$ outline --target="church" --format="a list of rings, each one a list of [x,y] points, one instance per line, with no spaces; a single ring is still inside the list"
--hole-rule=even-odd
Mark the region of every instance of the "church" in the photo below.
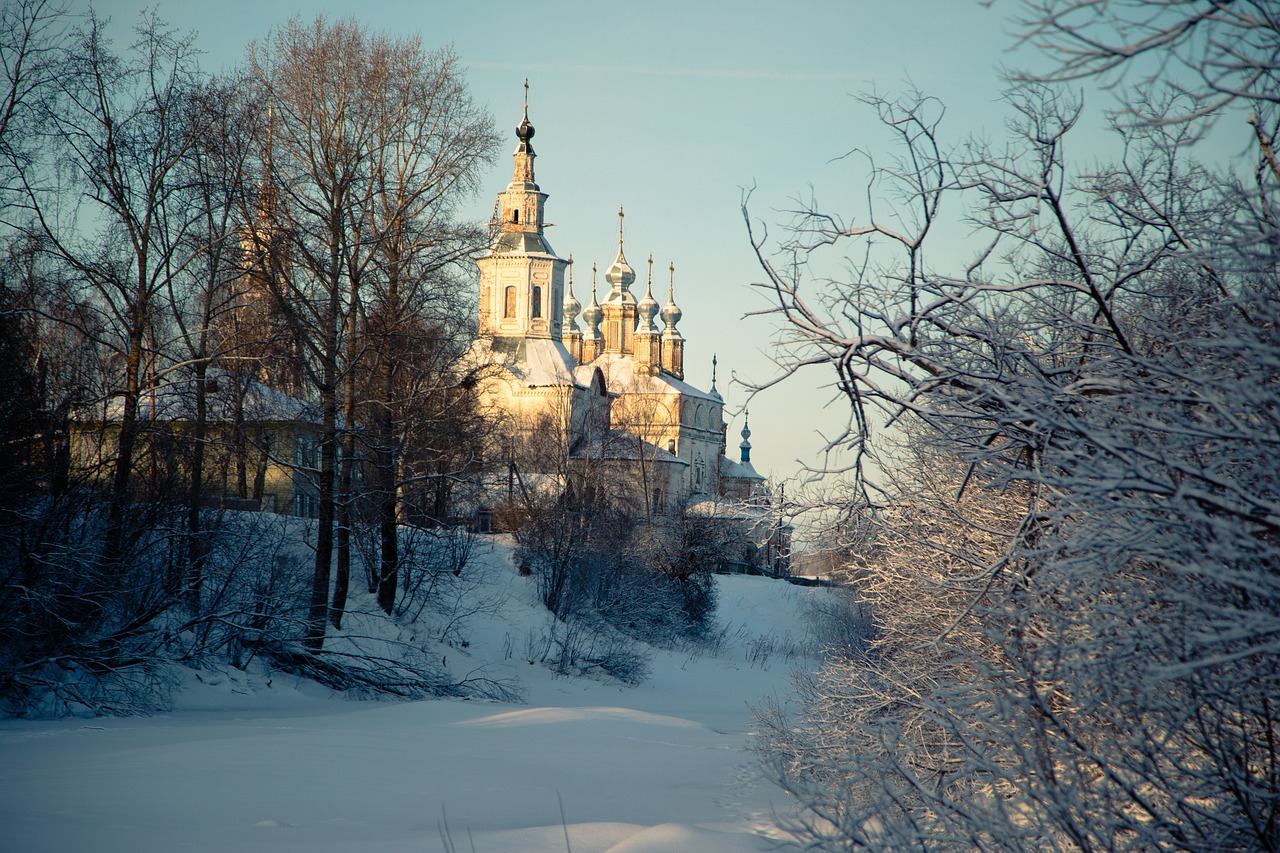
[[[534,480],[593,465],[627,473],[646,515],[673,513],[707,503],[741,503],[763,495],[764,479],[751,464],[749,430],[744,427],[737,460],[727,458],[724,401],[716,388],[714,357],[711,389],[704,391],[685,381],[686,341],[677,327],[683,314],[675,301],[674,263],[667,266],[666,303],[660,305],[653,292],[653,260],[648,260],[643,294],[638,300],[633,291],[638,276],[624,254],[624,211],[619,209],[617,256],[602,275],[608,290],[599,302],[596,266],[592,266],[590,303],[584,307],[574,292],[573,261],[556,255],[543,230],[547,195],[535,181],[534,129],[526,106],[518,128],[512,180],[497,197],[488,250],[479,257],[478,337],[469,356],[484,408],[506,423],[509,446],[505,453],[523,477]]]

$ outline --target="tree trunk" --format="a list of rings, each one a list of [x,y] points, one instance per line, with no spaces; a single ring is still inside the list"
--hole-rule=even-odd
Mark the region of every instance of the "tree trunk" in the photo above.
[[[196,409],[192,440],[191,465],[187,509],[187,547],[184,576],[179,579],[181,590],[172,590],[172,594],[180,594],[186,599],[188,606],[193,613],[199,611],[200,591],[208,549],[202,529],[201,504],[204,488],[203,475],[207,433],[207,365],[203,361],[198,364],[196,372]]]
[[[103,563],[111,572],[122,557],[125,513],[128,502],[136,440],[138,407],[140,395],[140,375],[143,334],[143,325],[140,318],[145,315],[145,308],[137,304],[133,313],[134,324],[129,336],[129,347],[126,358],[126,383],[120,429],[118,437],[109,511],[105,533]]]
[[[376,467],[380,542],[380,551],[377,596],[378,605],[388,614],[393,613],[398,580],[398,520],[397,516],[398,494],[398,458],[391,407],[394,394],[394,370],[388,354],[384,354],[381,370],[382,399],[378,408],[377,421],[378,463]]]
[[[355,399],[354,372],[348,364],[348,378],[346,382],[346,399],[344,405],[344,427],[339,479],[339,496],[336,506],[336,545],[337,555],[333,594],[330,609],[330,622],[336,628],[340,628],[349,593],[351,554],[351,513],[353,497],[353,468],[355,452],[355,436],[352,426],[355,421]]]
[[[329,613],[329,594],[334,546],[337,431],[337,364],[339,347],[337,321],[339,314],[339,264],[340,226],[335,225],[331,242],[328,289],[329,301],[322,332],[322,380],[320,384],[322,417],[321,463],[318,486],[318,514],[317,537],[308,630],[305,640],[307,647],[317,651],[323,647]]]

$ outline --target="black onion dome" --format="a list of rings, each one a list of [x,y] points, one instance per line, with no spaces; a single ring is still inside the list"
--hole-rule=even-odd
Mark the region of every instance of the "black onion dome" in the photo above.
[[[529,120],[526,114],[521,123],[516,129],[516,134],[519,140],[527,143],[535,134],[535,130],[534,126]]]

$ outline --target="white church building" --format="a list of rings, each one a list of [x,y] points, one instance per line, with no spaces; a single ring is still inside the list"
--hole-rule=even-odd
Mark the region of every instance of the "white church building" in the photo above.
[[[598,302],[596,269],[593,264],[590,303],[584,308],[573,292],[573,261],[556,255],[543,231],[546,198],[535,179],[534,129],[526,107],[518,128],[512,181],[497,196],[490,247],[479,259],[478,337],[468,359],[479,376],[478,391],[485,409],[506,421],[510,459],[521,459],[522,476],[533,479],[594,462],[630,469],[644,496],[645,511],[660,515],[705,502],[744,503],[762,492],[764,479],[750,463],[749,430],[744,427],[737,460],[727,458],[723,399],[715,387],[714,362],[711,389],[704,391],[685,381],[685,341],[678,328],[682,313],[674,299],[674,264],[667,266],[666,303],[660,305],[653,292],[651,257],[642,297],[632,293],[638,276],[624,255],[623,210],[619,210],[617,256],[602,276],[609,289]]]

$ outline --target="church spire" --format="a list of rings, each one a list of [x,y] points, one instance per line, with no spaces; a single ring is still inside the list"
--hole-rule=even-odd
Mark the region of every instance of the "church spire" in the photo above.
[[[684,340],[676,326],[682,316],[682,312],[674,301],[674,262],[669,265],[669,301],[662,309],[661,313],[665,326],[661,336],[661,360],[663,369],[680,379],[684,378],[683,364]]]
[[[564,327],[566,331],[577,331],[576,319],[582,312],[582,306],[573,293],[573,255],[570,254],[568,260],[568,277],[566,294],[563,305]]]
[[[612,354],[629,355],[634,353],[633,346],[636,330],[636,299],[628,288],[636,279],[635,272],[627,262],[623,250],[623,222],[625,214],[621,206],[618,213],[618,253],[616,259],[604,275],[611,288],[602,306],[603,318],[604,352]]]
[[[750,456],[751,446],[749,439],[751,432],[749,428],[749,411],[744,410],[744,425],[741,432],[742,440],[739,446],[740,450],[740,461],[745,464],[750,464]]]
[[[625,214],[621,205],[618,212],[618,249],[617,256],[605,274],[605,279],[611,286],[611,291],[606,299],[606,303],[619,301],[634,303],[634,298],[629,291],[629,286],[634,282],[636,277],[634,271],[625,258],[623,246],[623,223]]]
[[[659,331],[654,321],[659,311],[659,306],[652,294],[652,281],[653,259],[651,254],[648,259],[648,275],[645,295],[637,305],[637,333],[650,333],[657,335]]]
[[[516,127],[516,135],[519,141],[515,156],[515,166],[513,178],[513,183],[523,183],[534,184],[534,164],[535,154],[531,141],[535,133],[535,129],[528,116],[528,80],[526,77],[524,85],[525,94],[523,116],[521,123]]]
[[[562,306],[563,322],[561,329],[561,338],[562,342],[576,362],[581,363],[582,359],[582,346],[583,336],[575,320],[582,312],[582,305],[573,293],[573,257],[570,253],[567,268],[567,283],[566,292]]]
[[[634,353],[638,371],[651,376],[657,375],[661,369],[661,343],[659,330],[654,320],[659,310],[659,305],[652,295],[653,258],[651,254],[648,258],[648,274],[645,294],[636,307],[635,346]]]
[[[665,326],[665,333],[670,333],[676,337],[680,337],[680,333],[676,329],[676,325],[682,317],[682,311],[674,301],[674,262],[669,265],[669,301],[662,309],[661,313]]]
[[[586,327],[583,337],[582,355],[581,362],[586,363],[595,359],[600,353],[603,347],[602,336],[600,326],[603,312],[597,300],[597,265],[593,262],[592,269],[592,292],[591,301],[582,314]]]

